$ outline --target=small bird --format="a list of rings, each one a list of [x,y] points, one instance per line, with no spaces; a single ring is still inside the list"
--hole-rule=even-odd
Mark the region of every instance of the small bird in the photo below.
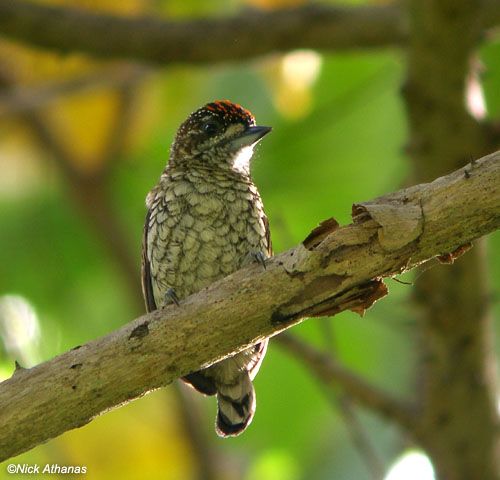
[[[250,162],[254,147],[272,128],[256,125],[253,115],[241,106],[226,100],[209,103],[191,114],[178,130],[171,148],[169,161],[158,182],[146,198],[147,213],[144,227],[142,261],[142,286],[147,310],[152,311],[170,303],[175,303],[252,262],[263,263],[272,253],[269,225],[260,195],[250,176]],[[267,340],[207,368],[188,375],[182,379],[204,395],[216,395],[218,403],[216,431],[220,437],[235,436],[243,432],[253,419],[256,405],[253,382],[267,349]]]

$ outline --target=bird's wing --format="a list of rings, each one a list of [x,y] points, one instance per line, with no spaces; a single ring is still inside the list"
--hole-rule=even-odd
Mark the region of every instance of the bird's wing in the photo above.
[[[148,238],[149,224],[151,211],[149,208],[148,210],[143,231],[142,250],[142,265],[141,269],[142,279],[142,289],[147,311],[150,312],[157,309],[156,303],[154,297],[151,276],[150,265],[148,257]]]
[[[142,250],[142,266],[141,270],[142,278],[142,289],[147,311],[150,312],[156,310],[157,306],[154,298],[151,275],[150,264],[148,256],[148,240],[149,226],[151,214],[151,208],[149,208],[146,217],[143,231]],[[200,392],[207,395],[214,395],[217,391],[213,381],[205,377],[202,372],[194,372],[182,378],[182,380],[191,385]]]
[[[273,254],[271,237],[271,233],[269,223],[269,221],[266,215],[264,213],[263,217],[263,221],[265,229],[265,237],[267,248],[267,253],[270,258]]]

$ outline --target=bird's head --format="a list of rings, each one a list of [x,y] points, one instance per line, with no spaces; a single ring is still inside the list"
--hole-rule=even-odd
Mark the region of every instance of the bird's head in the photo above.
[[[253,148],[262,137],[271,131],[271,127],[256,126],[254,117],[250,112],[239,105],[226,100],[210,103],[192,113],[178,130],[172,147],[170,163],[178,167],[189,167],[194,164],[202,164],[209,168],[232,168],[248,174],[250,160],[253,152]]]

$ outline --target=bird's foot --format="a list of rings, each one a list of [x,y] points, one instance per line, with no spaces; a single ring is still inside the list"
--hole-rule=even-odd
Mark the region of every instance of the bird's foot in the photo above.
[[[244,266],[248,265],[252,263],[258,263],[265,269],[267,268],[266,263],[267,258],[265,254],[261,251],[258,251],[254,252],[249,252],[245,260],[244,265]]]
[[[173,288],[170,288],[166,291],[165,296],[165,305],[172,304],[172,303],[179,307],[180,304],[179,299]]]

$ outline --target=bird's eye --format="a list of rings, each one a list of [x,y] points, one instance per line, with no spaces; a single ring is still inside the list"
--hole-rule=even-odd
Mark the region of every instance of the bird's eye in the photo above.
[[[209,136],[213,136],[219,133],[221,129],[221,124],[215,121],[209,121],[205,123],[204,123],[202,127],[203,131]]]

